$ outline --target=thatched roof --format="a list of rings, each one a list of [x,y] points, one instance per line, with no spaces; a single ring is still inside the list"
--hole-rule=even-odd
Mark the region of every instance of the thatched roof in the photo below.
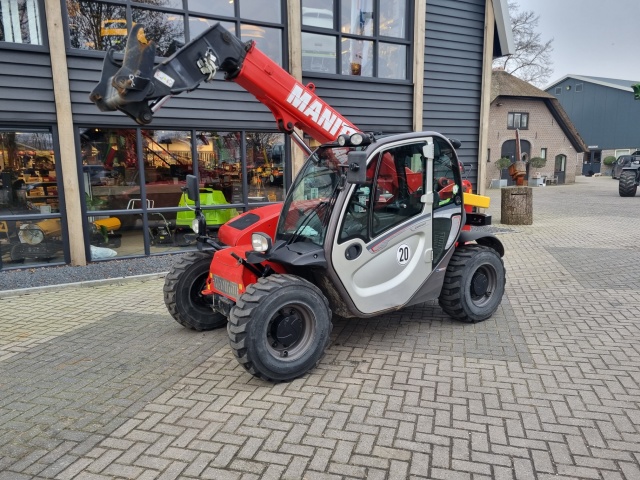
[[[543,101],[577,152],[587,152],[588,148],[586,144],[571,121],[566,112],[556,97],[502,70],[496,70],[492,72],[491,95],[491,101],[492,105],[499,97],[506,98],[517,98]]]

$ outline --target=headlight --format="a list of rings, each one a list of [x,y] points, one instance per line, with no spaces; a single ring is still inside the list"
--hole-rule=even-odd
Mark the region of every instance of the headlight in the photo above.
[[[257,232],[252,234],[252,247],[255,252],[262,253],[267,252],[271,249],[272,244],[272,240],[266,233]]]
[[[197,234],[201,233],[200,232],[200,225],[199,220],[200,219],[196,218],[192,221],[191,227],[193,231]]]
[[[361,133],[355,133],[350,137],[350,141],[353,146],[360,146],[364,141],[364,135]]]
[[[346,145],[348,141],[348,139],[347,135],[340,135],[337,140],[338,144],[338,145],[342,147]]]

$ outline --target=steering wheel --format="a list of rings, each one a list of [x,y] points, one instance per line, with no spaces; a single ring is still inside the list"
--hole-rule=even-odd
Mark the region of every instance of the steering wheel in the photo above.
[[[356,201],[352,199],[349,203],[347,211],[353,218],[359,220],[366,216],[368,211],[368,206],[360,202]],[[362,209],[362,211],[357,211],[355,207],[358,207]]]

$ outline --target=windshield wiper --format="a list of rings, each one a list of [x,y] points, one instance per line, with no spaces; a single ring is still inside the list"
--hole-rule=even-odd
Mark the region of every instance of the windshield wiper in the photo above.
[[[307,216],[296,229],[292,234],[291,238],[286,242],[286,246],[298,240],[304,230],[309,224],[315,213],[319,217],[320,208],[325,207],[331,202],[327,201],[322,201],[317,204],[308,212]]]
[[[338,181],[335,186],[328,200],[324,201],[321,201],[308,211],[307,217],[303,221],[296,229],[285,245],[288,245],[297,241],[311,221],[314,214],[320,218],[320,209],[323,209],[327,207],[331,210],[335,204],[339,191],[343,188],[342,181]],[[327,227],[331,211],[329,215],[325,215],[321,220],[321,224],[323,231]]]

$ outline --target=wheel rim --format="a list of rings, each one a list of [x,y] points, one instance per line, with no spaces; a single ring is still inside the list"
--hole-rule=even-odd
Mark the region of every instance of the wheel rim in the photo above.
[[[301,357],[306,351],[312,342],[313,336],[313,316],[310,310],[306,306],[294,304],[290,304],[278,310],[268,323],[266,339],[269,353],[274,357],[283,361],[293,361]]]
[[[497,272],[491,265],[482,265],[473,274],[470,285],[470,294],[472,302],[478,307],[483,307],[488,303],[489,303],[497,286]]]
[[[189,297],[192,304],[197,307],[204,310],[211,311],[211,307],[213,304],[213,295],[203,295],[202,292],[206,287],[206,283],[208,276],[208,272],[204,274],[195,278],[191,285],[189,293]]]

